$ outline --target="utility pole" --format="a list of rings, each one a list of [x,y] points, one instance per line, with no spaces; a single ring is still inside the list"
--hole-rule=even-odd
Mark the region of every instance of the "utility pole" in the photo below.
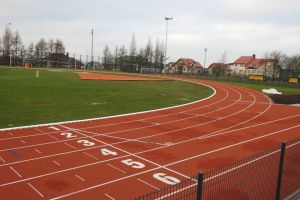
[[[172,17],[165,17],[166,25],[166,35],[165,50],[165,63],[164,74],[166,74],[167,66],[167,46],[168,42],[167,44],[168,36],[168,21],[172,20]]]

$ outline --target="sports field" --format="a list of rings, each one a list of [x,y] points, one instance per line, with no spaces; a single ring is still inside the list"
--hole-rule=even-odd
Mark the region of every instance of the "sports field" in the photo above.
[[[172,106],[197,100],[209,96],[213,91],[208,88],[194,84],[175,81],[140,81],[136,82],[102,81],[84,81],[80,80],[79,75],[73,71],[51,70],[33,70],[0,68],[0,128],[12,127],[37,124],[99,117],[143,111]],[[36,78],[36,71],[39,71],[39,78]]]
[[[194,175],[200,171],[208,171],[225,165],[245,157],[277,146],[283,141],[288,141],[299,137],[300,127],[300,108],[274,104],[268,97],[257,91],[227,84],[209,81],[191,80],[195,83],[204,85],[214,91],[209,97],[192,103],[171,108],[129,115],[108,118],[50,124],[45,125],[19,128],[4,129],[0,130],[0,171],[2,175],[0,181],[0,196],[8,199],[130,199],[160,188],[178,183],[182,180]],[[296,164],[292,171],[299,174],[299,169]],[[299,156],[293,161],[299,164]],[[288,178],[293,178],[294,174],[290,173]]]

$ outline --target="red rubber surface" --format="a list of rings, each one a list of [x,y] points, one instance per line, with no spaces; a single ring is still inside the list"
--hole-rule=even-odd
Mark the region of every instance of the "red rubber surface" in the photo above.
[[[286,141],[300,136],[300,108],[273,104],[270,99],[260,92],[225,84],[206,81],[197,81],[211,86],[216,89],[216,95],[204,101],[176,108],[122,117],[83,122],[0,131],[0,199],[130,199],[158,188],[166,186],[167,184],[155,178],[154,174],[161,173],[180,180],[193,175],[200,171],[204,172],[224,165],[241,158],[279,145],[281,141]],[[110,150],[109,155],[103,155],[100,149]]]
[[[147,77],[139,76],[135,76],[117,75],[105,74],[89,73],[83,72],[85,73],[79,73],[81,80],[99,80],[122,81],[158,81],[169,80],[167,79],[163,79]]]

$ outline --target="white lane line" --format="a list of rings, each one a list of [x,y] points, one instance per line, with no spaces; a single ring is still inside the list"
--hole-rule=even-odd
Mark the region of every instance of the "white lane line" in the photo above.
[[[247,129],[265,125],[270,124],[281,121],[294,118],[300,116],[300,114],[296,114],[298,115],[294,115],[277,119],[249,126],[248,126],[241,128],[228,131],[224,132],[226,131],[224,129],[214,132],[198,137],[182,141],[177,143],[173,143],[172,145],[175,145],[183,143],[190,142],[191,140],[200,139],[201,139],[212,136],[216,136],[234,132]],[[97,146],[85,149],[83,149],[54,154],[47,156],[45,156],[19,161],[9,163],[0,165],[0,166],[4,166],[14,164],[26,162],[36,160],[52,157],[57,156],[69,154],[79,152],[107,146],[108,145],[100,145],[102,146]],[[234,128],[232,127],[238,126],[245,123],[258,117],[259,115],[252,118],[250,118],[250,119],[236,125],[234,126],[228,128]],[[125,143],[125,141],[120,141],[122,142],[111,143],[114,145]],[[140,138],[137,139],[143,139],[144,137]],[[221,132],[220,134],[215,134],[218,133]]]
[[[152,184],[149,183],[138,178],[136,179],[143,183],[157,190],[159,190],[161,189],[157,187],[152,185]]]
[[[52,162],[59,166],[61,166],[61,164],[54,160],[52,160]]]
[[[188,158],[184,159],[171,163],[164,165],[164,167],[172,166],[173,165],[189,160],[193,159],[197,157],[200,157],[217,152],[217,151],[221,151],[225,149],[232,148],[232,147],[240,145],[246,143],[256,140],[273,135],[293,129],[298,128],[300,125],[298,125],[287,129],[279,130],[281,131],[272,132],[268,134],[258,137],[254,138],[241,142],[230,145],[217,149],[207,152]],[[130,175],[117,179],[112,180],[107,182],[85,188],[84,189],[72,192],[59,196],[51,199],[53,200],[60,199],[73,195],[83,192],[91,190],[96,188],[123,180],[133,177],[150,172],[154,171],[158,169],[161,169],[161,167],[154,167],[154,168],[140,172]]]
[[[126,114],[124,115],[119,115],[101,118],[88,119],[86,120],[68,121],[51,124],[44,124],[28,126],[19,127],[4,129],[0,129],[1,130],[12,130],[16,129],[16,130],[20,129],[29,128],[33,128],[52,125],[56,124],[57,125],[75,122],[95,121],[93,120],[95,120],[116,118],[129,116],[137,114],[141,114],[151,112],[155,112],[169,109],[174,108],[181,107],[189,105],[198,103],[210,98],[216,94],[216,90],[212,87],[208,85],[202,83],[184,80],[187,82],[190,82],[202,85],[204,85],[212,89],[214,92],[211,96],[197,101],[185,104],[183,104],[179,106],[170,107],[156,110],[142,112]],[[229,94],[228,91],[221,87],[222,88],[218,88],[226,93],[226,96],[222,98],[222,99],[212,103],[198,107],[193,108],[188,110],[177,112],[169,114],[165,114],[157,116],[145,118],[143,119],[149,119],[162,118],[162,117],[175,115],[177,114],[200,109],[204,107],[208,107],[215,104],[219,103],[228,99]],[[139,121],[137,120],[129,120],[131,121],[126,121],[115,123],[100,125],[87,127],[81,129],[87,129],[106,126],[111,126],[123,124],[133,123]],[[5,138],[6,141],[8,139],[10,139],[32,137],[41,135],[45,135],[43,134],[36,134],[34,135],[29,135],[11,138]],[[58,131],[52,131],[54,132],[45,133],[48,134],[55,133]],[[100,134],[104,136],[106,134]],[[1,139],[0,140],[5,140],[4,139]],[[106,136],[109,137],[111,136]]]
[[[45,196],[32,185],[33,184],[27,183],[34,191],[42,197],[43,197]]]
[[[290,116],[281,118],[274,120],[269,121],[253,125],[238,129],[228,131],[224,132],[229,128],[232,128],[236,126],[238,126],[254,119],[261,115],[262,113],[261,114],[251,118],[243,122],[227,128],[199,137],[190,139],[175,143],[172,145],[176,145],[189,142],[198,138],[198,139],[206,137],[209,137],[213,135],[216,136],[229,133],[238,131],[246,129],[253,128],[259,126],[270,124],[276,122],[293,118],[300,116],[300,114]],[[50,157],[64,155],[72,153],[79,152],[86,150],[88,149],[82,149],[80,150],[71,151],[52,155],[36,158],[30,159],[22,161],[18,161],[10,163],[0,165],[1,166],[5,166],[11,164],[15,164],[29,161],[41,159]],[[93,149],[106,146],[107,145],[101,145],[103,146],[99,146],[90,148],[89,149]],[[160,149],[165,147],[158,147],[160,148],[156,148],[152,149],[152,151],[155,150]],[[113,145],[123,143],[125,142],[115,142],[117,143],[113,143]],[[141,153],[149,152],[147,151],[149,150],[140,152]],[[266,111],[271,107],[269,107],[264,111]],[[141,139],[142,139],[146,137],[142,137]],[[147,135],[146,139],[148,137]],[[220,134],[215,134],[218,133]]]
[[[128,173],[124,171],[108,163],[107,164],[107,165],[123,173]]]
[[[104,195],[106,196],[112,200],[116,200],[116,199],[107,194]]]
[[[80,180],[84,182],[87,181],[78,175],[75,175],[75,177],[76,177]]]
[[[37,149],[33,149],[38,153],[41,154],[42,152]]]
[[[8,167],[16,174],[20,177],[22,177],[12,166]]]
[[[63,143],[65,144],[73,149],[77,149],[77,148],[65,142]]]
[[[22,142],[23,144],[27,143],[25,141],[21,139],[20,142]]]
[[[148,113],[162,111],[177,108],[186,106],[198,103],[209,99],[215,96],[216,94],[216,89],[215,89],[211,86],[197,81],[187,80],[182,80],[183,81],[193,83],[200,85],[206,86],[213,90],[214,91],[212,95],[203,99],[196,101],[184,104],[174,106],[163,108],[151,110],[139,112],[110,116],[105,117],[93,118],[81,120],[77,120],[60,122],[43,124],[35,125],[23,126],[11,128],[8,128],[0,129],[2,131],[16,130],[28,128],[33,128],[45,126],[49,126],[54,127],[54,125],[68,124],[71,123],[88,122],[92,121],[108,119],[112,119],[124,117],[131,116],[139,114],[143,114]],[[175,78],[174,80],[181,80]]]
[[[46,176],[63,172],[72,170],[97,164],[104,162],[106,162],[112,160],[119,159],[120,157],[116,158],[103,161],[90,164],[88,164],[72,168],[71,168],[64,170],[59,171],[52,173],[44,174],[36,177],[32,177],[28,179],[22,180],[21,182],[28,180],[31,180],[37,178]],[[300,116],[298,115],[294,115],[296,116],[292,116],[275,120],[259,124],[252,126],[246,127],[249,128],[261,125],[268,124],[273,122],[278,121],[285,119],[292,118],[290,117]],[[160,147],[158,148],[157,148],[140,152],[136,154],[140,154],[156,150],[161,149],[166,147]],[[172,144],[174,145],[178,145],[179,144],[188,142],[196,139],[197,138],[194,138],[190,139],[176,143]],[[14,182],[8,183],[7,183],[1,186],[7,185],[10,185],[21,181]],[[236,130],[231,130],[233,131],[227,131],[227,133],[229,132],[233,132]],[[125,155],[127,156],[123,156],[123,157],[127,157],[130,155]]]
[[[202,181],[205,182],[206,182],[210,180],[214,179],[223,175],[231,172],[248,165],[252,163],[256,162],[262,159],[272,155],[276,153],[280,152],[280,150],[276,150],[272,152],[250,161],[242,164],[233,168],[227,170],[211,177],[204,180]],[[185,190],[193,187],[197,185],[197,183],[195,183],[193,184],[188,186],[167,194],[156,199],[154,200],[161,200],[175,194]],[[287,149],[300,143],[300,142],[298,142],[296,143],[291,145],[285,148]]]
[[[38,128],[36,128],[34,129],[43,134],[44,134],[46,133]],[[40,135],[40,134],[39,133],[39,135]]]
[[[54,126],[50,126],[50,127],[47,128],[50,129],[57,131],[58,131],[62,130]]]
[[[92,133],[96,136],[112,137],[115,138],[131,141],[126,138],[121,138],[113,136],[109,136],[109,135],[114,133],[125,132],[133,130],[137,130],[135,129],[129,129],[125,130],[113,132],[107,133],[108,134],[104,134]],[[44,143],[35,145],[31,145],[22,147],[8,149],[0,150],[1,151],[3,151],[15,149],[21,149],[30,147],[35,146],[39,146],[62,142],[67,141],[76,140],[74,139],[69,139],[71,140],[67,140],[52,142]],[[226,92],[226,96],[222,99],[214,103],[211,104],[214,104],[220,102],[226,99],[229,95],[228,96],[228,91],[222,88],[220,88]],[[170,123],[184,120],[188,120],[190,118],[184,118],[186,119],[177,120],[165,123],[163,123],[163,124],[167,124]],[[138,128],[136,129],[140,129],[156,126],[158,125],[149,125],[151,126],[140,127],[142,128]],[[197,107],[193,109],[190,110],[194,110],[202,108],[201,107]],[[168,114],[164,116],[172,115],[174,114]],[[161,117],[165,115],[161,115],[157,117]],[[201,106],[204,107],[208,106],[207,105],[205,106]],[[180,112],[178,113],[183,113],[184,112]],[[11,139],[15,139],[13,138],[8,138]],[[78,129],[76,130],[80,130],[82,129]],[[27,137],[29,136],[25,136],[23,137]],[[173,113],[176,114],[178,114],[177,113]],[[159,124],[159,125],[163,125],[161,124]],[[151,117],[154,118],[156,117]],[[90,128],[92,127],[87,127]],[[76,138],[79,139],[81,138]],[[236,90],[235,92],[237,92]],[[212,112],[214,112],[213,110]],[[209,113],[211,113],[210,111]],[[126,121],[125,123],[127,123]],[[39,127],[38,125],[37,127]],[[34,136],[33,134],[32,136]],[[83,136],[82,138],[84,138]],[[224,108],[225,110],[225,107]]]
[[[2,162],[6,162],[1,156],[0,159]]]
[[[184,142],[186,142],[191,140],[187,140]],[[271,122],[266,122],[269,123]],[[178,144],[180,143],[175,143]],[[295,117],[294,115],[293,117]],[[274,121],[276,121],[275,119]],[[263,122],[262,124],[264,124]],[[195,138],[194,137],[194,139],[195,139]],[[175,144],[174,143],[174,145],[175,145]]]
[[[9,133],[8,131],[9,135],[14,136],[14,134],[10,132]]]
[[[59,140],[57,138],[50,134],[48,136],[54,139],[55,140]]]
[[[88,156],[94,158],[92,159],[100,160],[98,158],[86,152],[83,152],[84,154]]]
[[[166,144],[164,143],[160,143],[151,141],[147,141],[138,139],[131,139],[131,142],[137,142],[149,144],[156,144],[157,145],[166,146]]]

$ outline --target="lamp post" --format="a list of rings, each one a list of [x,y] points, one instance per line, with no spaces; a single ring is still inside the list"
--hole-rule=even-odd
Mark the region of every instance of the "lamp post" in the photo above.
[[[204,48],[204,54],[205,52],[204,59],[204,70],[206,66],[206,60],[207,48]]]
[[[172,17],[165,17],[166,25],[166,35],[165,50],[165,63],[164,74],[166,74],[167,66],[167,46],[168,42],[167,44],[168,36],[168,23],[171,19],[172,21]]]

